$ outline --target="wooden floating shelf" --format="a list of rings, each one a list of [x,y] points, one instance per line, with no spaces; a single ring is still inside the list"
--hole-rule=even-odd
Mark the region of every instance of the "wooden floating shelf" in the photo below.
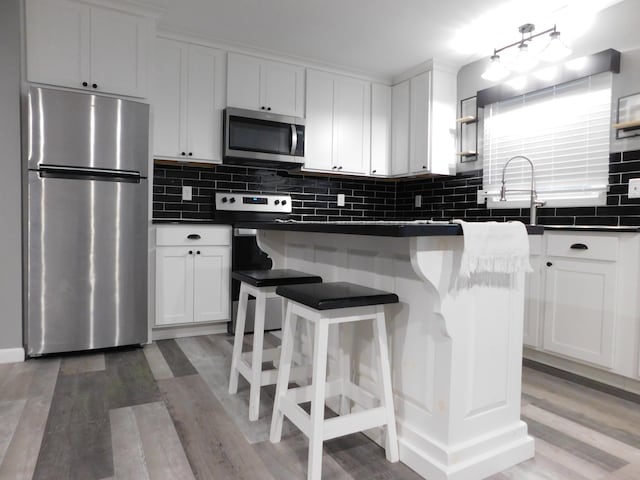
[[[477,155],[477,152],[475,151],[466,151],[462,152],[458,152],[457,155],[460,156],[466,157],[467,156],[473,156]]]
[[[633,121],[617,123],[613,124],[613,128],[617,130],[631,130],[640,129],[640,120],[635,120],[637,121]]]
[[[459,123],[463,124],[474,123],[478,120],[477,119],[475,116],[466,116],[455,119],[458,124]]]

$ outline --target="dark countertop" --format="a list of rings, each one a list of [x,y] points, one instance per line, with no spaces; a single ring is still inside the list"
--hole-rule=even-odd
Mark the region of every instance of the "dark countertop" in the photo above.
[[[338,224],[325,222],[301,223],[255,222],[235,222],[234,227],[243,228],[276,230],[310,232],[347,234],[394,237],[433,236],[451,236],[462,235],[462,227],[457,224],[442,223],[428,224],[407,224],[379,223],[363,224],[355,222]],[[542,235],[544,230],[542,226],[527,226],[528,234]]]
[[[620,233],[624,233],[628,232],[632,233],[636,233],[640,232],[640,226],[610,226],[594,225],[582,226],[560,225],[548,225],[543,227],[545,231],[562,231],[585,232],[599,232]]]
[[[193,225],[231,225],[233,222],[211,219],[207,220],[195,219],[152,219],[152,224],[165,225],[178,225],[182,224]]]

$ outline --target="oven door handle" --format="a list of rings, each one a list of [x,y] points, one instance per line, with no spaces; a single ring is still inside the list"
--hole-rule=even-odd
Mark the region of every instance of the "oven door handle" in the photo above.
[[[295,124],[291,124],[290,126],[291,130],[291,146],[290,155],[294,157],[297,149],[298,137],[297,132],[297,128]]]

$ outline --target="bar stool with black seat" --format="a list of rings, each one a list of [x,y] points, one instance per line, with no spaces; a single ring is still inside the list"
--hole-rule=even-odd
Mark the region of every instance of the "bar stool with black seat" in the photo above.
[[[399,458],[385,320],[384,305],[399,302],[396,294],[344,282],[281,286],[275,292],[287,300],[276,392],[270,435],[271,442],[276,443],[281,439],[284,415],[309,438],[308,471],[307,476],[308,480],[320,480],[321,474],[323,441],[380,426],[386,426],[386,458],[395,463]],[[326,376],[329,326],[368,320],[372,322],[379,366],[379,399],[375,399],[370,393],[351,382],[350,373],[339,367],[341,378],[328,382]],[[297,318],[303,318],[314,325],[313,363],[312,385],[288,389]],[[335,418],[324,419],[325,398],[341,395],[367,409],[350,414],[350,409]],[[311,401],[311,414],[307,414],[298,404]]]
[[[232,272],[232,277],[241,282],[237,315],[229,385],[229,394],[237,393],[239,373],[250,383],[249,419],[254,422],[259,417],[260,391],[262,386],[276,384],[277,374],[276,368],[262,371],[262,363],[277,360],[279,349],[273,349],[263,350],[264,331],[266,304],[266,300],[270,298],[277,298],[276,288],[283,285],[304,284],[310,284],[322,282],[322,277],[288,269],[238,271]],[[247,313],[247,307],[249,296],[253,296],[256,300],[252,351],[243,353],[242,349]]]

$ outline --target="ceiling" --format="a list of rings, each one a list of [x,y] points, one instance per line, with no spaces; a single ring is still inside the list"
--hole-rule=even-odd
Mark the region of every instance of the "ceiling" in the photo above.
[[[382,78],[391,78],[422,62],[434,58],[447,62],[456,68],[491,54],[492,49],[519,39],[518,26],[524,23],[535,23],[540,31],[551,27],[556,22],[564,40],[579,54],[591,53],[608,48],[624,50],[640,46],[640,31],[637,27],[637,20],[640,16],[640,1],[636,0],[501,0],[172,0],[147,0],[161,5],[167,10],[160,20],[160,28],[201,37],[215,42],[252,48],[321,64],[330,65]]]

